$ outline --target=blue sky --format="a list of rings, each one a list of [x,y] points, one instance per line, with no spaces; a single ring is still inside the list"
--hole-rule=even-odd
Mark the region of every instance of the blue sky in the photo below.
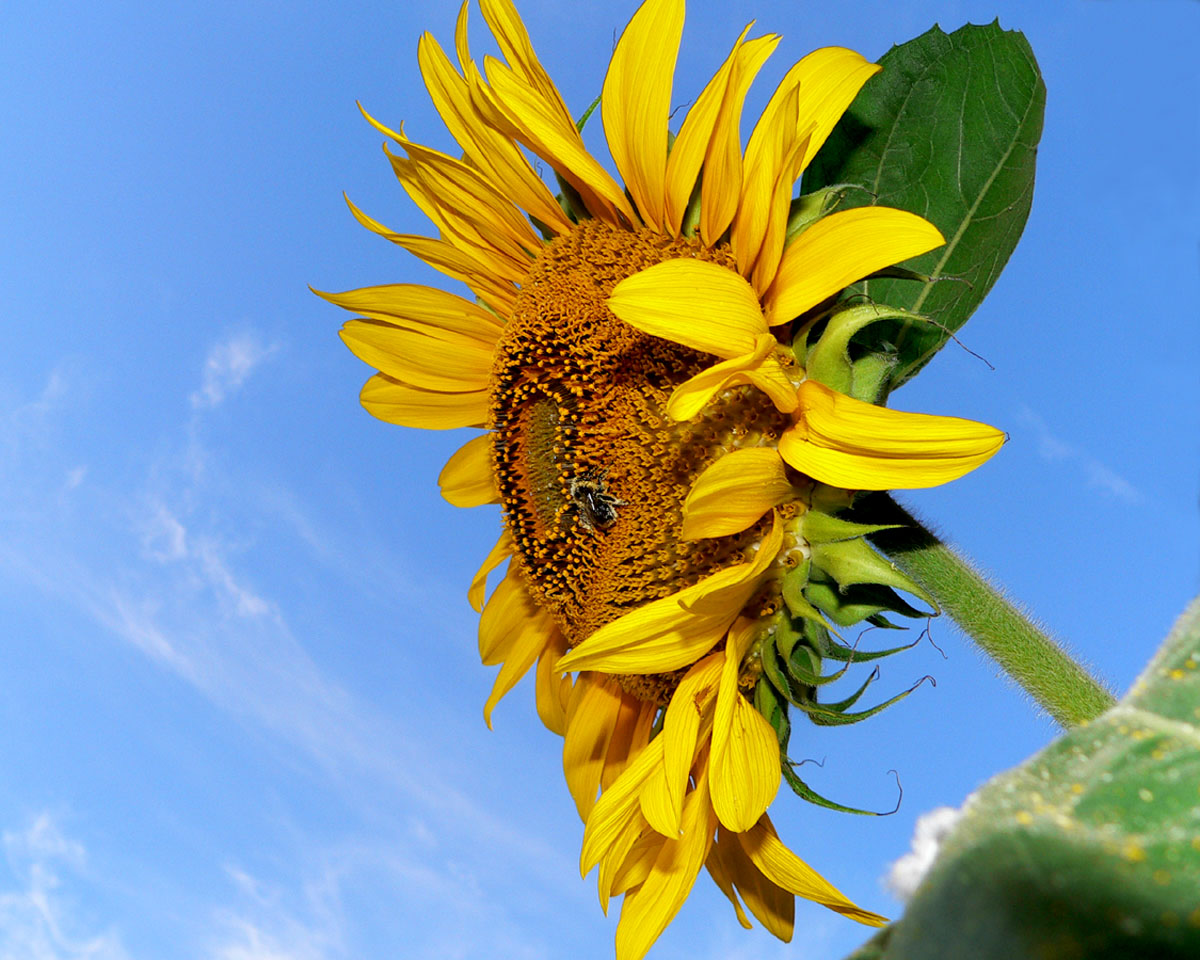
[[[128,3],[0,6],[3,245],[0,274],[6,317],[0,339],[0,959],[33,960],[339,960],[343,958],[610,957],[613,929],[576,867],[581,828],[562,783],[557,742],[538,724],[526,684],[498,708],[490,734],[480,719],[492,672],[478,666],[465,585],[498,531],[495,510],[458,511],[439,499],[434,478],[463,436],[407,431],[372,420],[356,403],[367,369],[336,340],[342,314],[306,290],[441,279],[352,221],[340,192],[397,230],[428,230],[395,181],[354,100],[424,143],[449,146],[421,87],[414,56],[421,31],[452,41],[453,3]],[[816,45],[845,44],[873,58],[931,26],[999,20],[1027,33],[1050,88],[1033,212],[1020,249],[962,339],[996,369],[951,346],[894,403],[902,408],[975,417],[1005,428],[1013,439],[991,463],[957,484],[904,498],[1008,587],[1118,691],[1126,688],[1199,584],[1200,383],[1197,71],[1200,4],[1183,0],[765,3],[689,11],[675,98],[693,98],[748,18],[786,38],[747,105],[751,116],[788,64]],[[934,623],[935,640],[886,663],[878,691],[892,693],[927,673],[937,680],[872,722],[846,730],[797,730],[794,752],[824,761],[812,784],[847,803],[890,809],[899,770],[905,801],[894,817],[851,819],[781,796],[772,812],[790,844],[862,905],[887,913],[901,908],[880,883],[926,810],[958,803],[986,778],[1043,746],[1056,731],[945,622]],[[744,932],[705,879],[651,957],[842,957],[865,931],[819,908],[801,904],[795,945]],[[577,111],[598,93],[612,41],[634,3],[521,4],[541,57]]]

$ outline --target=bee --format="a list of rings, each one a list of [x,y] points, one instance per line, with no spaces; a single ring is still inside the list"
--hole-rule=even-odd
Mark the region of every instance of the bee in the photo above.
[[[578,477],[574,477],[570,480],[569,495],[577,510],[580,523],[584,528],[593,533],[610,528],[617,520],[617,507],[626,505],[627,501],[621,500],[608,491],[603,475],[590,471]]]

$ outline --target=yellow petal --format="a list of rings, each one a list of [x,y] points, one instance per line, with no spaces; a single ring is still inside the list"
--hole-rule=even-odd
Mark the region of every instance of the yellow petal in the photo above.
[[[609,743],[615,722],[623,700],[623,693],[616,683],[599,674],[582,674],[575,683],[568,707],[567,728],[563,750],[563,764],[566,783],[582,820],[587,822],[595,804]]]
[[[597,883],[601,908],[607,915],[610,898],[644,879],[653,863],[663,839],[659,834],[647,828],[644,818],[635,815],[629,818],[600,860]]]
[[[480,9],[505,58],[520,77],[538,92],[554,112],[571,122],[570,114],[556,87],[536,56],[527,31],[514,4],[509,0],[480,0]],[[461,20],[464,31],[463,42],[460,46],[460,51],[465,45],[465,16]]]
[[[655,232],[660,231],[664,220],[665,181],[667,158],[667,144],[672,82],[684,20],[684,0],[646,0],[630,20],[614,50],[602,91],[601,110],[609,149],[644,223]]]
[[[718,653],[709,655],[691,667],[673,694],[666,711],[660,737],[663,741],[663,760],[661,776],[650,781],[655,787],[654,793],[649,788],[642,794],[642,811],[650,825],[665,836],[675,838],[680,832],[684,796],[696,754],[697,742],[711,723],[711,705],[714,699],[724,657]],[[701,724],[706,710],[709,714],[709,724]]]
[[[539,717],[548,730],[560,736],[565,736],[567,708],[573,684],[571,676],[554,670],[553,665],[567,650],[565,638],[558,632],[553,642],[547,645],[539,656],[535,680],[536,706]]]
[[[673,390],[666,408],[669,416],[676,421],[688,420],[696,417],[715,395],[739,384],[750,384],[766,394],[781,412],[792,412],[797,406],[796,388],[782,368],[776,355],[779,344],[773,335],[765,333],[755,337],[755,347],[750,353],[723,361],[693,376]]]
[[[784,464],[775,448],[759,447],[731,451],[712,463],[695,482],[683,505],[682,535],[686,540],[725,536],[741,532],[756,523],[768,510],[794,496],[794,489],[786,474]]]
[[[360,403],[372,415],[386,422],[404,426],[428,429],[452,429],[462,427],[481,427],[487,422],[489,407],[489,393],[485,390],[454,392],[432,391],[401,382],[384,374],[376,374],[366,381],[360,393]]]
[[[497,587],[488,601],[481,616],[478,631],[480,659],[484,665],[494,665],[503,661],[508,654],[523,624],[538,615],[538,610],[516,572],[512,568]]]
[[[749,24],[736,41],[730,54],[689,109],[672,146],[667,160],[665,217],[668,230],[675,236],[679,236],[683,217],[691,197],[696,180],[709,148],[716,122],[722,110],[734,65],[742,57],[743,41],[750,28]]]
[[[797,125],[800,130],[813,129],[793,177],[798,177],[818,151],[866,81],[882,69],[878,64],[871,63],[855,51],[838,47],[826,47],[811,52],[795,65],[795,78],[799,92]]]
[[[622,859],[610,882],[610,891],[612,895],[620,895],[641,884],[646,880],[653,868],[666,838],[652,830],[641,833]],[[639,821],[633,820],[630,825],[637,825]]]
[[[954,480],[981,465],[999,450],[1006,438],[1002,432],[985,424],[960,418],[901,412],[859,401],[809,379],[800,386],[797,422],[781,436],[779,454],[794,468],[823,483],[852,490],[913,489],[939,485]]]
[[[526,673],[538,657],[552,642],[558,631],[552,619],[543,613],[525,622],[517,635],[498,675],[483,710],[486,725],[492,729],[491,714],[499,701]]]
[[[787,322],[852,283],[878,270],[931,250],[945,242],[941,232],[929,222],[912,213],[885,207],[869,206],[833,213],[821,219],[799,234],[783,254],[777,274],[765,300],[767,322],[772,325]]]
[[[472,104],[468,83],[455,69],[436,40],[426,32],[418,44],[418,61],[424,81],[436,109],[467,158],[504,195],[556,233],[567,232],[571,224],[544,183],[533,170],[522,151],[506,136],[484,123]]]
[[[587,817],[580,861],[581,875],[586,875],[616,843],[632,817],[640,817],[639,797],[647,781],[661,766],[663,755],[661,737],[656,737],[638,755],[617,780],[600,797]]]
[[[758,588],[776,557],[782,542],[782,527],[776,515],[771,531],[761,544],[752,561],[724,569],[677,593],[643,605],[599,629],[559,661],[558,668],[564,670],[601,670],[607,673],[652,673],[665,672],[692,664],[709,651],[725,634],[745,604]]]
[[[764,817],[748,831],[737,835],[744,852],[754,864],[768,879],[797,896],[819,903],[858,922],[871,926],[882,926],[887,922],[886,918],[856,906],[808,865],[783,845],[776,835],[768,817]]]
[[[723,861],[719,850],[721,832],[718,828],[718,840],[713,846],[706,861],[705,866],[714,882],[731,903],[734,909],[739,924],[745,929],[751,929],[752,925],[746,915],[734,890],[729,872]]]
[[[719,825],[710,861],[716,856],[732,882],[750,910],[769,932],[784,942],[791,942],[794,928],[795,899],[793,895],[770,880],[748,859],[736,836]]]
[[[513,540],[506,527],[502,532],[496,544],[489,553],[472,580],[467,595],[468,601],[474,610],[479,612],[483,611],[487,577],[498,565],[510,558],[514,550]]]
[[[601,790],[607,789],[617,778],[627,765],[631,751],[633,739],[637,731],[644,709],[644,702],[630,695],[624,695],[621,699],[621,705],[614,720],[601,774],[600,785]]]
[[[683,818],[683,834],[677,839],[664,841],[645,880],[626,894],[616,935],[616,960],[641,960],[678,911],[686,899],[711,848],[716,821],[709,801],[707,776],[702,772],[694,789],[685,800]]]
[[[418,284],[392,284],[362,288],[338,293],[323,292],[313,289],[314,293],[332,303],[363,316],[454,342],[463,338],[476,339],[492,350],[505,326],[496,315],[472,302],[449,292]]]
[[[734,60],[733,67],[705,158],[701,190],[700,231],[703,242],[708,246],[715,246],[731,223],[737,211],[742,187],[743,161],[740,119],[745,97],[753,80],[778,43],[779,36],[771,35],[747,42]]]
[[[606,303],[615,316],[646,333],[664,338],[704,352],[728,359],[751,353],[755,349],[758,336],[768,331],[757,296],[747,281],[726,267],[689,258],[661,262],[617,283]]]
[[[353,320],[343,325],[340,336],[352,352],[363,361],[394,378],[430,390],[450,392],[478,391],[487,387],[491,366],[492,351],[478,341],[464,337],[449,340],[375,321]]]
[[[750,829],[765,812],[777,793],[781,774],[780,749],[776,734],[764,717],[748,703],[739,691],[738,684],[742,645],[731,636],[726,648],[713,725],[710,773],[713,806],[719,820],[728,829],[738,832]],[[742,627],[739,637],[754,636],[754,629]]]
[[[417,235],[396,233],[368,216],[346,198],[347,205],[358,222],[376,234],[400,246],[436,269],[467,284],[478,297],[503,316],[509,316],[515,303],[516,287],[514,282],[496,276],[469,251],[465,251],[446,241]]]
[[[484,433],[468,442],[453,454],[439,475],[438,482],[443,497],[454,506],[471,507],[499,502],[492,471],[491,458],[492,434]]]

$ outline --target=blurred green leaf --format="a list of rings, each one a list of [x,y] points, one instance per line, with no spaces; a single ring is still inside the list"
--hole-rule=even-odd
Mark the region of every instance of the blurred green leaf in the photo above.
[[[1003,30],[996,24],[968,25],[948,35],[936,27],[912,41],[893,48],[880,60],[884,72],[867,83],[804,175],[802,193],[853,183],[840,207],[879,204],[919,213],[937,226],[947,239],[947,245],[904,263],[907,268],[929,276],[930,282],[875,278],[854,288],[874,301],[928,316],[933,324],[900,320],[872,326],[867,332],[879,348],[896,351],[898,362],[890,374],[890,388],[899,387],[919,370],[965,322],[991,288],[1016,245],[1028,215],[1032,199],[1037,144],[1041,133],[1046,90],[1029,44],[1021,33]]]
[[[903,917],[893,925],[879,960],[1007,960],[1046,957],[1064,960],[1111,960],[1200,957],[1200,693],[1200,599],[1192,605],[1128,695],[1098,719],[1067,734],[1020,767],[991,781],[972,803]]]

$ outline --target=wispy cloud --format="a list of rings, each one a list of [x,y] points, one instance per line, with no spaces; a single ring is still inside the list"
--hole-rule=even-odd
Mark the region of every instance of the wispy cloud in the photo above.
[[[1028,407],[1023,406],[1020,411],[1020,419],[1035,432],[1039,455],[1048,462],[1062,462],[1075,466],[1083,475],[1086,484],[1108,496],[1133,504],[1142,501],[1142,495],[1128,480],[1090,454],[1066,442],[1054,434],[1041,416]]]
[[[194,409],[209,409],[218,406],[231,394],[240,388],[256,367],[276,350],[276,346],[263,344],[255,333],[241,333],[232,336],[212,347],[205,361],[201,385],[189,398]]]
[[[3,832],[3,846],[14,887],[0,889],[0,957],[24,960],[128,960],[129,956],[115,930],[95,931],[88,922],[74,913],[67,891],[76,886],[86,866],[86,852],[81,844],[65,836],[50,812],[42,812],[23,830]]]

